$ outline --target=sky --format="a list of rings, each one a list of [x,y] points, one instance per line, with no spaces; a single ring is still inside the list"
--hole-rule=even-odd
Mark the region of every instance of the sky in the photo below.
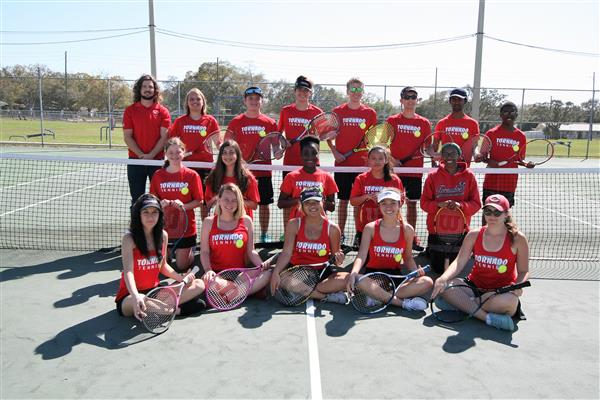
[[[397,1],[314,0],[292,1],[208,1],[154,0],[154,15],[156,32],[157,74],[159,79],[181,78],[204,62],[226,61],[255,73],[261,73],[270,81],[282,79],[292,82],[300,73],[320,84],[344,84],[350,77],[359,76],[367,85],[367,90],[383,98],[383,85],[397,86],[386,88],[385,96],[397,103],[401,87],[411,85],[418,87],[420,96],[427,97],[437,81],[438,88],[473,85],[475,58],[475,37],[428,45],[395,47],[382,50],[344,49],[338,47],[403,44],[466,36],[476,34],[479,0]],[[481,83],[482,87],[497,88],[511,100],[520,104],[525,87],[525,103],[559,98],[579,103],[591,98],[593,72],[600,82],[600,61],[599,0],[544,1],[538,0],[486,0],[485,5],[484,34],[494,38],[535,46],[594,55],[569,54],[509,44],[488,38],[484,39]],[[18,64],[44,64],[56,71],[63,71],[66,51],[68,73],[81,72],[135,79],[150,69],[148,1],[86,1],[0,0],[0,55],[2,67]],[[337,47],[318,51],[294,48],[272,50],[238,47],[168,36],[174,32],[178,35],[267,45]],[[28,43],[75,41],[123,34],[127,36],[80,42],[52,44],[23,44]]]

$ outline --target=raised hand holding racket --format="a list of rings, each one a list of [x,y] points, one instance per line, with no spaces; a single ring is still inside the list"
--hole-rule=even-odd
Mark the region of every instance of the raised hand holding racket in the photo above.
[[[345,160],[354,153],[371,150],[374,146],[379,145],[385,147],[389,147],[395,136],[393,127],[389,123],[385,122],[385,123],[373,125],[367,128],[360,141],[356,143],[352,149],[342,154]]]
[[[152,290],[145,295],[143,305],[142,314],[140,315],[142,323],[147,330],[152,333],[159,334],[165,332],[171,325],[178,311],[180,297],[184,286],[189,284],[193,281],[193,277],[199,270],[199,266],[194,266],[190,274],[186,275],[182,282],[168,286],[160,286]]]
[[[323,141],[331,140],[335,138],[339,132],[340,124],[339,118],[334,112],[324,112],[314,117],[305,127],[305,130],[297,137],[288,141],[287,144],[289,148],[303,138],[308,135],[316,137]]]

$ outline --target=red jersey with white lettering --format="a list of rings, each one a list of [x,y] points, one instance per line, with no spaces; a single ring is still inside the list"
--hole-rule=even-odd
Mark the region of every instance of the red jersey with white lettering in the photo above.
[[[233,118],[226,129],[233,133],[233,138],[239,145],[242,152],[243,159],[248,162],[253,161],[252,157],[259,141],[269,133],[277,131],[277,125],[275,121],[266,115],[262,114],[255,118],[251,118],[242,113]],[[253,173],[258,177],[271,176],[271,171],[263,171],[257,170]],[[271,160],[266,161],[255,161],[256,164],[272,164]]]
[[[408,118],[400,113],[387,118],[386,122],[392,126],[395,134],[394,140],[390,145],[391,156],[402,162],[402,167],[415,167],[422,168],[424,165],[424,160],[420,151],[422,145],[425,140],[431,133],[431,124],[429,120],[417,114],[412,118]],[[400,176],[413,177],[421,177],[423,174],[399,174]]]
[[[403,263],[403,256],[406,246],[406,242],[404,234],[404,224],[400,223],[400,231],[398,239],[394,242],[385,242],[381,236],[380,230],[382,220],[380,219],[375,222],[374,233],[369,248],[369,255],[367,269],[380,269],[393,270],[400,269],[400,267]]]
[[[310,103],[306,110],[301,111],[297,109],[295,104],[291,104],[281,108],[278,126],[278,131],[283,133],[288,140],[294,139],[304,132],[311,119],[322,113],[321,109],[311,104]],[[283,162],[284,165],[302,165],[300,154],[300,144],[297,142],[285,151]]]
[[[512,131],[506,130],[500,124],[486,132],[486,136],[491,140],[492,146],[489,158],[498,161],[503,161],[515,156],[515,153],[525,154],[527,141],[524,133],[520,130],[516,128]],[[518,174],[486,174],[482,188],[495,191],[510,192],[515,193],[518,180]],[[496,168],[518,168],[517,157],[503,165]]]
[[[393,174],[390,180],[386,181],[382,178],[376,178],[371,171],[367,171],[358,175],[353,184],[350,196],[350,198],[361,196],[367,194],[376,194],[386,187],[393,187],[398,189],[402,192],[404,192],[404,188],[400,179],[397,175]],[[359,206],[361,215],[365,216],[364,217],[362,222],[359,218],[355,218],[355,224],[357,232],[362,232],[366,223],[374,221],[382,217],[382,215],[378,203],[375,201],[367,201]]]
[[[133,138],[141,150],[146,154],[150,153],[160,138],[160,132],[161,128],[169,128],[171,122],[171,118],[168,109],[159,103],[153,103],[150,107],[146,107],[139,102],[136,102],[126,108],[123,115],[123,129],[133,129]],[[139,157],[133,151],[128,150],[129,158],[136,159]],[[159,160],[163,158],[163,152],[162,150],[153,158]]]
[[[323,220],[320,236],[315,240],[307,238],[305,231],[305,216],[298,219],[300,224],[295,240],[294,249],[290,261],[291,265],[299,265],[325,263],[329,260],[331,252],[329,233],[330,222],[326,219]]]
[[[260,198],[257,181],[253,174],[251,172],[248,176],[247,188],[242,194],[244,199],[253,201],[257,203],[260,201]],[[211,185],[207,184],[205,194],[205,198],[209,201],[218,194],[212,191]],[[221,186],[228,183],[232,183],[238,185],[236,177],[231,177],[225,176],[222,181]],[[245,206],[245,210],[247,215],[253,218],[253,210]]]
[[[474,263],[472,271],[467,278],[474,283],[478,288],[485,289],[494,289],[510,285],[515,283],[517,278],[516,257],[511,248],[511,242],[509,234],[507,233],[501,248],[495,252],[485,250],[483,243],[483,236],[487,227],[484,226],[480,229],[473,247]]]
[[[463,151],[462,157],[467,163],[468,167],[472,158],[472,149],[466,149],[464,145],[469,139],[479,135],[479,125],[477,121],[466,114],[461,118],[453,118],[451,113],[438,122],[435,127],[435,139],[440,140],[440,145],[451,141],[450,139],[441,133],[445,133],[451,137],[453,142],[459,145]]]
[[[336,183],[332,175],[327,172],[318,169],[313,173],[309,173],[304,170],[304,167],[291,172],[285,176],[280,188],[280,192],[289,194],[290,197],[298,199],[303,189],[316,186],[321,188],[323,196],[324,197],[337,193],[339,191]],[[290,219],[298,217],[302,217],[302,213],[299,207],[292,207],[290,211]]]
[[[142,254],[138,248],[134,247],[133,250],[133,271],[135,284],[138,291],[147,291],[159,285],[159,275],[161,264],[158,259],[156,251],[149,251],[149,256],[147,257]],[[119,287],[115,300],[115,303],[130,294],[125,283],[124,276],[124,272],[122,272],[120,280]],[[166,247],[164,247],[163,254],[166,254]]]
[[[335,146],[338,151],[343,154],[349,152],[359,144],[364,136],[366,131],[372,126],[377,124],[377,116],[375,110],[361,103],[360,108],[354,109],[350,108],[347,103],[345,103],[331,110],[339,117],[340,123],[339,133],[335,139]],[[366,166],[368,152],[365,150],[358,152],[354,152],[341,163],[335,162],[336,166]]]
[[[150,192],[162,200],[179,200],[185,204],[193,200],[202,201],[204,197],[203,194],[202,184],[199,176],[196,172],[189,168],[182,166],[178,172],[173,173],[169,173],[166,168],[162,168],[156,171],[151,179]],[[186,210],[188,222],[186,231],[183,237],[195,236],[197,232],[195,214],[194,209]]]
[[[215,272],[219,272],[225,269],[234,268],[246,268],[245,263],[248,239],[248,230],[244,222],[243,218],[240,218],[236,227],[232,230],[223,230],[218,227],[218,216],[215,214],[209,235],[209,242],[211,267]]]
[[[476,179],[472,171],[467,168],[464,162],[458,162],[458,173],[450,174],[445,168],[443,161],[437,169],[429,173],[425,181],[422,195],[420,201],[420,206],[427,214],[427,226],[429,234],[434,232],[434,221],[436,213],[439,209],[437,203],[449,200],[453,200],[459,203],[461,209],[465,216],[468,228],[472,216],[481,208],[481,201]]]
[[[179,137],[186,146],[186,152],[192,153],[184,159],[187,161],[213,162],[213,155],[204,149],[204,141],[210,134],[220,130],[217,120],[211,115],[203,115],[200,119],[196,120],[192,119],[189,115],[184,115],[177,118],[174,122],[169,131],[169,137]]]

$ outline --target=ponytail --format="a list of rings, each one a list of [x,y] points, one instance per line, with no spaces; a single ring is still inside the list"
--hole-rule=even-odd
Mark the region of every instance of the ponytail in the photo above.
[[[508,214],[504,221],[504,224],[508,232],[511,242],[512,244],[514,241],[514,239],[518,232],[518,228],[516,224],[512,219],[511,215],[509,214]]]

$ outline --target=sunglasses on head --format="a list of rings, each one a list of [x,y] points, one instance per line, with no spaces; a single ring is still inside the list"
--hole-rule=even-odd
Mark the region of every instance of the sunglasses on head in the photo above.
[[[483,210],[483,212],[485,216],[489,216],[493,215],[495,217],[499,217],[502,213],[503,212],[494,208],[489,207],[485,207]]]
[[[259,88],[248,88],[248,89],[244,91],[246,92],[243,94],[248,95],[255,94],[262,95],[262,90]]]
[[[415,100],[419,97],[416,94],[414,95],[403,95],[402,98],[406,100]]]
[[[351,87],[347,90],[351,93],[361,93],[365,90],[361,87]]]

